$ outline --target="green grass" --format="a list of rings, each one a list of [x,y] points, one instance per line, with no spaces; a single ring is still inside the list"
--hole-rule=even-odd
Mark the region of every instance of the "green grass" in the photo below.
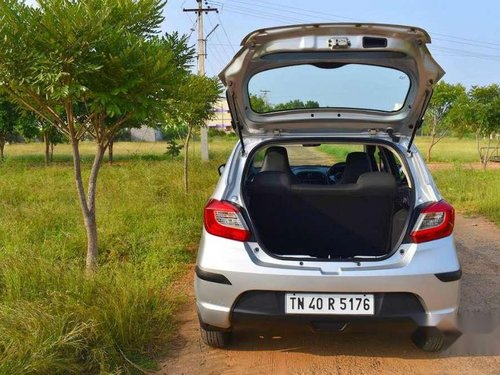
[[[500,170],[486,170],[466,168],[461,166],[457,166],[452,169],[446,169],[434,171],[433,175],[442,195],[460,211],[466,214],[477,214],[485,216],[500,226]]]
[[[329,155],[333,156],[336,162],[344,161],[349,153],[355,151],[362,151],[363,147],[359,145],[345,144],[321,144],[317,149]]]
[[[193,145],[191,172],[191,193],[187,197],[182,191],[182,159],[171,159],[163,155],[167,144],[119,143],[115,145],[116,165],[104,165],[98,182],[97,215],[99,231],[99,272],[90,278],[83,271],[86,241],[74,185],[69,147],[64,144],[56,147],[56,162],[48,167],[43,167],[42,144],[7,146],[7,158],[0,167],[0,374],[29,373],[104,373],[137,372],[124,357],[142,367],[154,368],[156,359],[166,351],[173,329],[172,316],[183,295],[173,282],[186,272],[186,264],[193,262],[202,223],[202,209],[218,178],[217,166],[225,161],[235,140],[211,141],[212,160],[206,165],[199,161],[199,145]],[[89,170],[91,144],[83,144],[82,151],[85,169]]]
[[[174,329],[172,318],[176,308],[183,299],[181,288],[176,283],[194,258],[202,223],[202,209],[218,178],[217,166],[225,161],[236,139],[215,139],[211,143],[212,160],[206,165],[199,161],[199,144],[194,143],[191,153],[191,195],[185,196],[182,189],[182,159],[172,159],[164,155],[166,143],[116,143],[115,148],[115,166],[103,165],[98,187],[99,264],[101,268],[93,278],[84,274],[85,237],[74,185],[69,145],[56,146],[55,163],[48,167],[43,166],[42,144],[6,146],[7,159],[0,166],[0,374],[29,373],[118,373],[137,372],[124,357],[144,368],[154,368],[155,362],[168,348],[168,341]],[[499,170],[486,171],[457,168],[435,171],[434,175],[442,193],[460,211],[483,215],[500,224]],[[469,154],[458,140],[442,143],[450,148],[453,155]],[[84,164],[88,172],[93,145],[85,143],[81,146]],[[343,146],[331,152],[341,160],[352,149]]]
[[[433,148],[431,154],[432,162],[459,163],[475,163],[479,162],[476,146],[476,142],[474,139],[466,138],[461,139],[453,137],[447,137],[438,142]],[[344,160],[349,152],[360,150],[359,146],[338,144],[332,145],[324,144],[319,147],[319,150],[333,156],[339,160],[339,161]],[[430,142],[430,137],[417,136],[415,142],[422,156],[425,158],[428,145]]]
[[[462,163],[478,163],[479,161],[475,139],[469,138],[464,138],[460,139],[455,137],[446,137],[439,141],[433,148],[431,152],[431,162]],[[427,148],[430,142],[430,137],[417,136],[415,142],[421,154],[425,158],[426,156]]]

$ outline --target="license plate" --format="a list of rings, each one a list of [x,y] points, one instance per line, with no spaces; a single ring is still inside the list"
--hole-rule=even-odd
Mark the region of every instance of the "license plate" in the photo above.
[[[333,294],[299,293],[286,293],[285,298],[285,310],[286,314],[314,314],[337,315],[374,315],[374,298],[373,294]]]

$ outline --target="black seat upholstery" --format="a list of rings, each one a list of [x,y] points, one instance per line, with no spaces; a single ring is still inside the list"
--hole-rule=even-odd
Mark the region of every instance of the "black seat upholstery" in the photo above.
[[[356,184],[332,185],[292,184],[289,176],[283,172],[268,172],[264,171],[256,175],[248,190],[250,198],[249,211],[260,240],[268,251],[281,255],[307,255],[323,258],[345,258],[355,256],[373,256],[382,255],[390,251],[391,237],[392,217],[396,192],[396,183],[392,175],[382,172],[372,172],[361,175]]]
[[[356,183],[359,177],[363,174],[372,171],[372,168],[369,156],[366,152],[352,152],[347,155],[346,160],[346,164],[344,172],[340,181],[338,182],[341,184],[347,184]]]
[[[288,155],[287,151],[285,147],[277,146],[270,146],[266,151],[260,172],[280,172],[285,173],[289,175],[292,183],[300,183],[299,179],[293,173],[290,168]]]
[[[247,190],[248,194],[249,212],[260,239],[266,248],[270,251],[289,249],[291,244],[297,242],[295,226],[297,221],[289,216],[294,215],[293,211],[293,204],[291,194],[291,178],[289,174],[284,172],[264,171],[258,173],[249,185]]]

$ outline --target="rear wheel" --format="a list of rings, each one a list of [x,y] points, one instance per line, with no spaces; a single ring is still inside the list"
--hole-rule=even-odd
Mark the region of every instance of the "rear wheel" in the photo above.
[[[206,345],[216,348],[224,348],[228,346],[230,341],[231,336],[230,332],[219,331],[207,330],[200,325],[200,332],[202,340]]]
[[[417,329],[412,335],[412,340],[417,347],[424,351],[429,352],[438,352],[442,350],[445,342],[443,333],[436,328],[432,327],[423,327]]]

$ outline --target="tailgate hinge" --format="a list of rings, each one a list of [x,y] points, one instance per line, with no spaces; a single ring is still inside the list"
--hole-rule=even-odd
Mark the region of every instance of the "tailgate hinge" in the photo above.
[[[400,137],[394,134],[394,130],[391,128],[387,128],[386,131],[387,133],[390,137],[393,142],[398,143],[400,141]]]
[[[371,128],[373,129],[369,129],[369,135],[371,136],[375,136],[380,132],[388,134],[392,141],[397,143],[398,142],[400,141],[400,136],[394,134],[394,130],[391,128],[383,129]]]

